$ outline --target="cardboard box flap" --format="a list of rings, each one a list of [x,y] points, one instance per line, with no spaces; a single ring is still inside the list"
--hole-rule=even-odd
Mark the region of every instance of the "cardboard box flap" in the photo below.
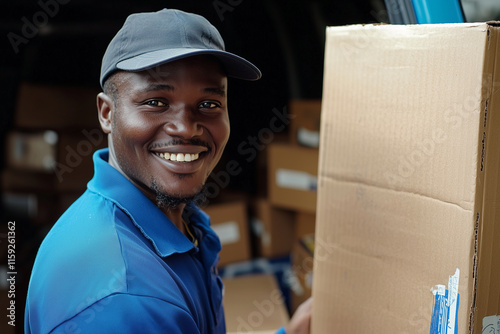
[[[475,164],[471,163],[446,175],[439,172],[443,165],[457,166],[464,165],[464,161],[475,161],[477,142],[469,140],[478,129],[482,77],[483,55],[477,54],[479,49],[484,53],[487,35],[484,31],[487,25],[467,25],[468,29],[456,29],[456,25],[444,25],[437,28],[425,25],[415,29],[410,26],[355,26],[344,28],[329,28],[329,46],[326,51],[325,66],[330,70],[325,75],[325,81],[333,80],[344,87],[334,88],[324,92],[324,109],[342,108],[342,115],[322,115],[329,118],[324,125],[340,122],[344,125],[334,131],[323,127],[322,132],[329,145],[328,150],[354,152],[334,164],[330,163],[336,156],[331,153],[323,163],[333,167],[324,172],[324,177],[343,178],[347,180],[414,193],[455,204],[472,211],[473,193],[463,189],[454,181],[465,175],[475,175]],[[447,144],[462,150],[461,154],[450,153]],[[411,183],[405,181],[410,177],[423,181]],[[339,118],[344,114],[351,114],[349,118]],[[458,55],[451,62],[450,54]],[[469,80],[455,80],[461,76]],[[346,101],[356,100],[355,104]]]

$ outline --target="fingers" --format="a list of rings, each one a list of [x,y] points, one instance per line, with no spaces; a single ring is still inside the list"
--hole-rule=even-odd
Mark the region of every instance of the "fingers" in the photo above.
[[[298,307],[289,323],[285,328],[287,334],[309,334],[310,330],[310,323],[312,314],[313,302],[312,296]]]

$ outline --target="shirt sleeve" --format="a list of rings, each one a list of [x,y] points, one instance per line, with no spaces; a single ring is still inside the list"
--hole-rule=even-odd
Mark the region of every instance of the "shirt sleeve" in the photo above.
[[[199,329],[195,321],[188,311],[176,305],[154,297],[125,294],[115,294],[102,299],[83,310],[75,316],[61,324],[54,329],[53,333],[70,333],[74,334],[97,333],[119,333],[123,334],[142,333],[167,333],[178,334],[187,333],[200,334]]]
[[[286,334],[285,328],[283,327],[282,327],[274,334]]]

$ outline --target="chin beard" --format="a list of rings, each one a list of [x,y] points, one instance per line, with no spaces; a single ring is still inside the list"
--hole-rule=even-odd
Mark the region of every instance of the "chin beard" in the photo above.
[[[161,209],[177,209],[179,205],[184,204],[193,203],[198,206],[200,206],[206,203],[205,187],[204,185],[199,192],[192,196],[183,197],[179,196],[175,196],[167,193],[162,189],[158,185],[155,179],[152,180],[151,189],[156,193],[156,205]]]

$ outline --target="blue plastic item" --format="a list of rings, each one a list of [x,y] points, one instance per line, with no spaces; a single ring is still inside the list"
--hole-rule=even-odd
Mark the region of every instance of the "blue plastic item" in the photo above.
[[[437,23],[463,23],[465,20],[463,11],[460,0],[413,0],[413,5],[415,14],[418,24]]]

